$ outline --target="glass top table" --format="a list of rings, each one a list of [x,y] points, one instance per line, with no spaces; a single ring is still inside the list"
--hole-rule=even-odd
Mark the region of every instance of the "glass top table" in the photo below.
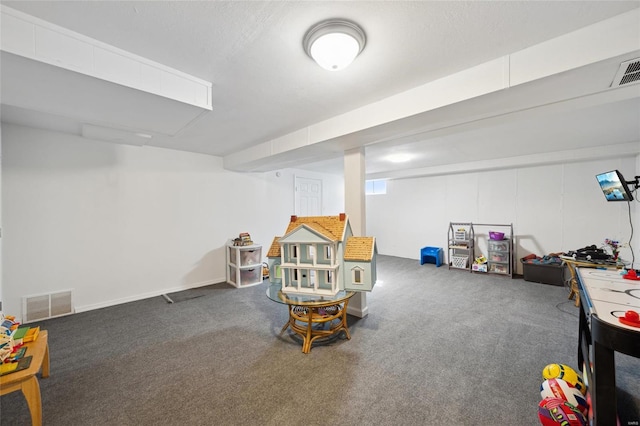
[[[314,306],[320,304],[328,303],[330,304],[341,303],[355,294],[355,291],[339,291],[335,296],[318,295],[282,293],[280,284],[272,284],[267,288],[266,293],[267,297],[273,301],[284,304],[303,306],[307,305]]]
[[[281,330],[280,335],[288,328],[303,338],[302,353],[309,353],[313,342],[319,339],[325,341],[332,337],[337,337],[343,330],[347,340],[351,339],[348,328],[346,311],[349,299],[354,295],[355,291],[341,291],[333,296],[307,295],[283,293],[279,284],[272,284],[267,289],[266,294],[269,299],[275,302],[288,305],[289,319]]]

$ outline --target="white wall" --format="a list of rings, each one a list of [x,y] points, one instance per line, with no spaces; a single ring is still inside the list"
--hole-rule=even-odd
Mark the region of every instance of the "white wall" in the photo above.
[[[367,195],[367,234],[376,236],[379,252],[383,254],[418,259],[420,247],[437,246],[446,250],[448,225],[450,221],[498,224],[513,223],[516,237],[516,260],[532,252],[538,255],[573,250],[592,244],[601,245],[605,238],[617,239],[624,243],[628,242],[631,234],[627,203],[606,202],[595,178],[596,173],[619,169],[628,181],[639,174],[640,164],[637,158],[624,158],[545,166],[395,180],[387,181],[387,195]],[[635,200],[631,205],[631,213],[636,230],[640,229],[640,210]],[[638,230],[633,236],[633,245],[636,256],[636,269],[640,260],[640,236]],[[622,249],[621,257],[631,260],[630,249]],[[517,272],[522,273],[521,264],[517,262]],[[486,233],[489,229],[483,228],[479,231]]]
[[[3,312],[21,315],[21,297],[72,289],[76,311],[87,310],[225,280],[224,243],[242,232],[250,232],[254,241],[262,243],[267,248],[275,235],[281,235],[294,211],[294,174],[301,171],[291,170],[261,174],[240,174],[224,170],[219,157],[154,148],[103,143],[69,135],[3,124],[2,184],[3,232]],[[341,177],[304,172],[306,176],[324,179],[323,210],[327,212],[343,210],[343,181]]]
[[[3,306],[0,306],[0,314],[4,313],[3,309],[4,303],[2,303],[3,299],[3,281],[2,276],[3,278],[2,267],[2,235],[3,231],[2,230],[2,197],[0,197],[0,302]],[[2,126],[0,123],[0,195],[2,192]]]
[[[2,125],[2,297],[4,313],[20,315],[23,296],[73,289],[76,311],[92,309],[224,280],[224,243],[244,230],[267,248],[274,236],[282,234],[294,209],[294,175],[323,179],[323,212],[329,215],[344,211],[344,177],[291,169],[259,174],[241,174],[224,170],[219,157],[153,148],[102,143],[68,135],[9,125]],[[446,247],[448,221],[470,221],[486,223],[513,223],[517,237],[517,257],[575,249],[590,244],[600,244],[606,237],[628,241],[630,230],[626,203],[606,203],[594,177],[597,173],[619,168],[628,180],[640,174],[640,157],[388,181],[388,195],[367,197],[367,235],[377,236],[379,253],[417,259],[420,247],[431,245]],[[631,207],[636,231],[633,241],[637,268],[640,261],[640,209],[635,201]],[[621,255],[630,259],[628,248]]]

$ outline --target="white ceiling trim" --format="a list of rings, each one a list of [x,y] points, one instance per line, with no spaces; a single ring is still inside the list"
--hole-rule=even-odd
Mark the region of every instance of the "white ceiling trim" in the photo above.
[[[212,111],[212,83],[96,40],[58,26],[5,6],[0,6],[1,18],[0,49],[4,51],[96,78],[189,104]]]
[[[367,174],[366,178],[370,180],[383,179],[401,179],[452,174],[487,171],[527,167],[534,167],[544,165],[580,162],[599,159],[640,156],[640,141],[575,150],[569,150],[534,154],[505,158],[498,158],[486,160],[415,169],[399,170],[388,172]]]
[[[626,54],[640,49],[640,9],[633,10],[525,49],[510,55],[511,79],[511,85],[514,86],[553,75],[610,58]]]
[[[211,111],[186,103],[109,82],[105,80],[74,72],[39,61],[2,51],[0,55],[2,70],[0,77],[2,84],[3,121],[8,109],[28,113],[20,114],[27,120],[34,117],[34,112],[39,116],[51,115],[51,120],[59,119],[76,122],[76,135],[81,124],[89,124],[132,132],[151,133],[155,136],[173,136],[187,128],[202,115],[212,114]],[[29,121],[22,122],[22,118],[18,117],[18,124],[32,125]]]

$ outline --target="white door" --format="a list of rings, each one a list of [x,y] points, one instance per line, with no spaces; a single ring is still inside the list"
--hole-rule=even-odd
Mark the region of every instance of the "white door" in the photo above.
[[[299,216],[322,216],[322,180],[318,179],[305,178],[295,176],[295,214]]]

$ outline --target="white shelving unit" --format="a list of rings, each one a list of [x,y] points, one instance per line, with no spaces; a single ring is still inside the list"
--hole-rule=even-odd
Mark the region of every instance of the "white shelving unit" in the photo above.
[[[245,246],[234,246],[232,240],[226,244],[226,257],[227,261],[226,270],[226,279],[228,283],[238,288],[243,287],[247,287],[259,284],[263,282],[262,269],[262,245],[256,244]]]

